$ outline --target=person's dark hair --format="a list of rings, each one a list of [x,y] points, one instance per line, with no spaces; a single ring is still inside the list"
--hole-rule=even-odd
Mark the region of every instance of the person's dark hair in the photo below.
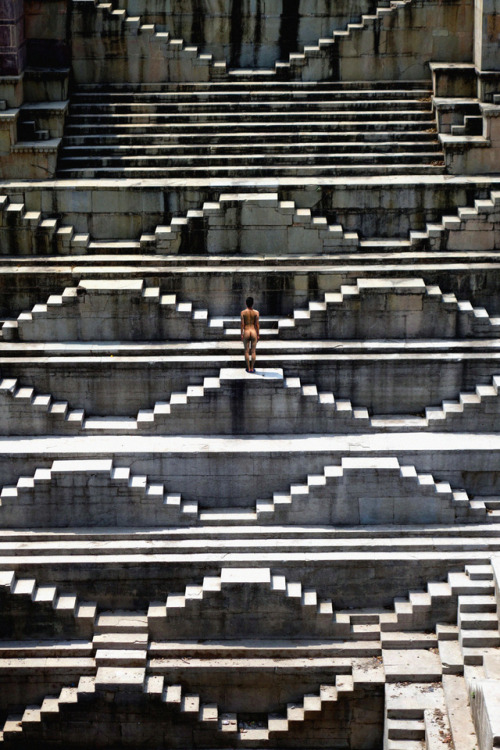
[[[246,304],[248,308],[254,307],[253,306],[254,302],[254,298],[250,296],[246,300]]]

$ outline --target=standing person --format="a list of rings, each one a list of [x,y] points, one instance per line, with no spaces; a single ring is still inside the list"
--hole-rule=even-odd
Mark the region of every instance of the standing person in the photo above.
[[[259,312],[253,309],[254,300],[252,296],[246,299],[246,309],[241,312],[241,338],[244,344],[246,367],[246,371],[250,373],[256,372],[254,369],[256,356],[256,346],[260,337]]]

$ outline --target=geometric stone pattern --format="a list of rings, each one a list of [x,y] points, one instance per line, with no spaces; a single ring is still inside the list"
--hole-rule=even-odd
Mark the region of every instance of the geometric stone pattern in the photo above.
[[[491,40],[495,14],[487,4],[456,0],[359,0],[330,4],[271,0],[257,4],[173,0],[166,9],[144,0],[109,3],[77,0],[2,9],[0,52],[16,46],[19,74],[0,77],[0,745],[10,748],[284,748],[366,750],[491,750],[499,746],[500,656],[499,301],[500,181],[498,177],[500,80]],[[251,294],[261,315],[255,374],[244,370],[239,313]]]

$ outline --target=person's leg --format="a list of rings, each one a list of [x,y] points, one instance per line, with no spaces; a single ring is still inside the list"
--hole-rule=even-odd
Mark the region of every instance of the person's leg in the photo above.
[[[246,369],[249,373],[250,369],[250,355],[249,350],[251,342],[251,338],[244,338],[243,342],[244,344],[245,355]]]
[[[257,338],[256,334],[251,339],[252,343],[251,352],[251,372],[254,372],[255,367],[256,353]]]

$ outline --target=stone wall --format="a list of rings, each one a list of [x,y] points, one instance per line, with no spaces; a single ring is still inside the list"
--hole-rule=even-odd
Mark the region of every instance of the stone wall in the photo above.
[[[473,0],[454,0],[450,2],[411,0],[400,6],[386,7],[387,13],[356,19],[363,22],[335,37],[332,28],[327,32],[327,42],[307,25],[310,48],[305,49],[305,58],[293,61],[290,77],[301,80],[412,80],[430,78],[428,65],[430,61],[467,62],[472,61],[473,29]],[[94,8],[89,2],[74,3],[72,19],[73,71],[77,82],[120,82],[203,81],[218,79],[225,74],[225,67],[213,67],[213,61],[221,59],[230,66],[253,62],[246,59],[243,45],[224,41],[224,24],[214,27],[222,38],[215,39],[215,53],[206,41],[206,49],[212,57],[205,59],[199,57],[200,49],[190,47],[193,41],[189,36],[172,42],[173,36],[145,23],[141,17]],[[297,16],[285,16],[278,37],[282,41],[265,55],[266,64],[274,71],[274,64],[291,52],[302,52],[303,41],[300,37],[300,23],[296,24]],[[230,28],[255,36],[255,29],[246,32],[244,18],[235,20]],[[262,53],[256,52],[258,66],[263,64]],[[300,48],[292,48],[296,37]],[[326,17],[317,16],[325,26]],[[228,59],[222,53],[234,55]],[[202,34],[201,26],[197,33]]]
[[[319,38],[331,36],[333,30],[345,28],[348,23],[358,21],[362,14],[373,13],[377,4],[376,0],[264,0],[178,0],[162,1],[124,0],[120,5],[132,16],[141,16],[144,22],[161,25],[175,37],[184,39],[219,58],[227,59],[232,67],[270,67],[278,59],[287,60],[290,53],[298,51],[306,44],[316,43]]]
[[[0,76],[16,76],[20,74],[24,67],[26,54],[24,25],[23,20],[23,0],[3,0],[0,4]]]
[[[42,60],[44,67],[62,68],[70,66],[70,49],[68,37],[68,17],[71,3],[67,0],[24,0],[24,16],[27,51],[27,66],[40,66]]]

